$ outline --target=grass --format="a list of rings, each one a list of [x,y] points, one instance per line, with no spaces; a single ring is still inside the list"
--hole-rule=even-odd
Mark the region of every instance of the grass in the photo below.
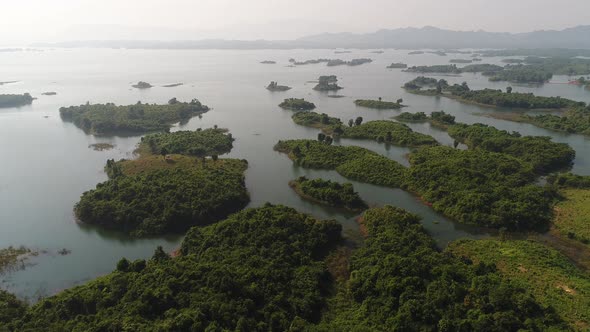
[[[555,217],[553,227],[559,237],[566,237],[581,242],[590,247],[590,190],[586,189],[565,189],[560,192],[566,198],[555,206]]]
[[[556,250],[545,246],[537,242],[528,240],[462,240],[451,243],[447,250],[457,255],[467,257],[475,263],[483,262],[495,264],[501,273],[531,291],[542,305],[555,307],[556,311],[574,330],[583,331],[590,329],[590,277],[579,269],[564,256]]]

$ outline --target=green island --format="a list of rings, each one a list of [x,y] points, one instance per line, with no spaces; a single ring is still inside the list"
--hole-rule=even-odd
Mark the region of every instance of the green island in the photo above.
[[[260,62],[262,64],[276,64],[276,61],[269,60],[265,60]]]
[[[409,155],[411,167],[407,168],[392,160],[360,147],[349,146],[334,146],[311,140],[291,140],[277,142],[275,150],[286,154],[299,165],[306,168],[333,169],[343,176],[357,181],[403,189],[418,195],[436,210],[462,223],[513,230],[524,230],[547,226],[552,216],[552,206],[556,194],[551,188],[538,186],[533,183],[537,176],[530,164],[506,154],[479,149],[465,151],[442,146],[426,147],[416,150]]]
[[[338,78],[334,75],[330,75],[328,76],[320,76],[318,80],[318,83],[313,89],[317,91],[337,91],[343,88],[337,85]]]
[[[17,94],[0,94],[0,108],[20,107],[23,106],[32,104],[34,99],[29,93],[25,93],[21,95]]]
[[[43,92],[45,93],[41,93],[41,95],[48,96],[54,96],[58,94],[55,92]]]
[[[387,68],[392,69],[403,69],[408,68],[408,65],[404,63],[392,63],[391,65],[387,66]]]
[[[278,106],[284,109],[290,110],[301,111],[306,111],[315,109],[315,104],[311,102],[309,102],[302,98],[287,98]]]
[[[487,125],[478,123],[473,125],[461,124],[457,124],[449,126],[448,131],[449,136],[457,141],[465,144],[471,149],[483,149],[492,152],[500,152],[517,158],[533,166],[533,169],[540,174],[544,174],[570,167],[573,163],[575,156],[575,150],[565,143],[558,143],[552,142],[550,137],[532,136],[527,136],[523,137],[517,132],[510,133]]]
[[[221,155],[230,152],[233,147],[232,143],[234,140],[231,134],[228,133],[227,129],[210,128],[203,130],[199,129],[195,131],[178,131],[171,133],[160,133],[150,134],[142,137],[139,149],[142,152],[146,150],[155,155],[180,154],[200,157]]]
[[[357,212],[362,211],[368,208],[368,206],[361,198],[358,193],[354,191],[354,186],[350,183],[346,183],[342,184],[328,180],[318,179],[309,179],[303,176],[289,182],[289,186],[301,197],[308,200],[333,207],[342,208]]]
[[[465,73],[476,73],[480,72],[484,74],[485,75],[489,76],[495,72],[497,72],[502,70],[505,69],[501,66],[490,64],[470,64],[472,65],[468,65],[461,68],[461,71]]]
[[[357,59],[353,59],[349,61],[345,61],[340,59],[337,59],[331,60],[327,62],[327,66],[331,67],[332,66],[341,66],[339,65],[356,66],[361,65],[366,63],[370,63],[374,60],[367,58],[359,58]]]
[[[403,105],[402,104],[403,100],[399,99],[395,102],[384,101],[380,98],[377,100],[367,100],[359,99],[354,101],[355,105],[358,106],[367,108],[382,109],[399,109],[405,106]]]
[[[291,87],[283,85],[279,85],[278,82],[272,81],[271,81],[269,85],[266,88],[267,90],[272,91],[287,91],[291,89]]]
[[[151,84],[143,81],[139,81],[139,82],[131,86],[138,89],[147,89],[153,87]]]
[[[523,93],[513,92],[511,86],[505,91],[493,89],[471,90],[466,83],[460,84],[449,85],[446,80],[439,80],[420,77],[405,84],[404,89],[409,92],[416,94],[431,96],[443,96],[463,102],[492,107],[514,108],[532,110],[563,110],[571,108],[586,107],[585,103],[559,97],[552,97],[536,96],[531,93]],[[426,86],[430,87],[435,86],[435,89],[422,89]]]
[[[313,140],[289,140],[285,141],[279,141],[275,146],[276,151],[287,154],[294,162],[301,166],[306,168],[335,170],[341,175],[350,179],[377,185],[399,188],[402,184],[403,176],[406,169],[400,164],[390,159],[364,148],[353,146],[341,146],[329,145],[319,141]]]
[[[122,105],[118,106],[112,103],[102,104],[88,104],[60,108],[60,115],[63,120],[72,122],[78,127],[89,133],[100,135],[124,133],[141,133],[153,131],[164,131],[169,129],[173,124],[207,112],[210,109],[194,98],[191,102],[179,102],[174,98],[164,105],[138,103],[134,105]]]
[[[319,59],[314,59],[303,61],[297,61],[294,59],[290,59],[289,62],[294,64],[295,65],[304,65],[313,64],[326,63],[332,60],[330,59],[321,58]]]
[[[341,120],[337,118],[331,117],[326,114],[321,114],[313,112],[298,112],[292,116],[293,121],[299,125],[321,129],[324,133],[338,137],[356,139],[369,139],[374,140],[380,143],[387,143],[402,146],[417,147],[438,145],[438,142],[430,136],[415,132],[405,124],[397,122],[385,120],[377,120],[364,123],[362,117],[355,119],[349,119],[348,126],[344,126]]]
[[[155,134],[144,137],[139,147],[140,157],[134,160],[108,161],[105,170],[109,178],[106,182],[97,185],[95,189],[85,192],[74,208],[75,215],[81,222],[122,231],[136,237],[154,236],[158,234],[183,232],[192,226],[209,224],[218,221],[243,208],[249,201],[249,195],[245,186],[244,173],[248,166],[246,161],[233,159],[218,159],[216,155],[230,151],[233,138],[222,129],[207,129],[202,131]],[[169,150],[181,154],[168,154]],[[211,159],[205,159],[206,155],[212,155]]]
[[[426,53],[423,51],[412,51],[407,54],[409,55],[420,55]]]
[[[334,221],[322,221],[283,206],[267,204],[260,208],[243,210],[214,225],[192,228],[184,239],[177,257],[170,257],[159,246],[149,260],[120,260],[113,272],[30,305],[24,304],[6,292],[0,291],[0,320],[8,331],[48,330],[53,331],[222,331],[369,331],[446,330],[534,331],[567,329],[570,317],[557,315],[552,305],[543,303],[545,297],[537,298],[537,289],[529,290],[517,277],[507,278],[502,267],[484,263],[475,264],[449,251],[442,252],[420,223],[420,218],[399,208],[389,206],[367,210],[360,219],[365,239],[357,250],[345,247],[341,237],[341,225]]]
[[[408,68],[404,70],[405,72],[420,73],[437,73],[456,74],[460,74],[462,70],[452,63],[451,65],[443,65],[421,66],[413,66]]]
[[[542,67],[526,65],[507,65],[503,70],[487,74],[490,75],[489,80],[493,82],[498,81],[506,81],[516,83],[532,83],[541,84],[547,82],[553,77],[553,73]]]
[[[587,274],[583,273],[564,256],[554,249],[530,240],[463,240],[451,244],[447,251],[458,256],[463,256],[477,264],[491,264],[495,266],[503,277],[511,279],[517,285],[528,290],[542,306],[554,308],[554,312],[569,325],[567,329],[579,331],[587,331],[590,327],[590,311],[585,309],[590,308],[590,279]]]
[[[568,110],[569,111],[564,112],[562,116],[551,114],[529,115],[516,113],[507,115],[508,119],[513,121],[530,123],[536,126],[550,130],[581,134],[584,135],[590,135],[590,104],[584,108],[580,107]]]
[[[469,64],[473,62],[473,60],[465,59],[453,59],[449,60],[449,63],[458,64]]]
[[[429,115],[427,115],[423,112],[419,112],[415,113],[404,112],[393,118],[397,120],[403,122],[428,122],[432,125],[446,130],[449,126],[455,124],[455,117],[441,110],[433,112]]]

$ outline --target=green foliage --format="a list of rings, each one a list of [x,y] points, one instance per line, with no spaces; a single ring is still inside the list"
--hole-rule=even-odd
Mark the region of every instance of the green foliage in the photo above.
[[[590,189],[590,176],[583,176],[574,174],[567,172],[569,173],[562,173],[554,174],[550,175],[547,179],[548,182],[555,185],[559,187],[572,188],[583,188]]]
[[[391,102],[379,100],[362,100],[358,99],[360,100],[355,100],[355,105],[368,108],[381,109],[399,109],[403,107],[403,106],[405,106],[400,103],[396,102]]]
[[[444,125],[451,125],[455,124],[455,117],[441,110],[442,111],[436,111],[431,113],[430,118],[430,120]]]
[[[559,116],[551,114],[544,114],[533,116],[527,115],[523,115],[520,120],[531,123],[537,126],[548,129],[558,131],[562,131],[572,133],[577,133],[585,135],[590,135],[590,106],[583,108],[575,108],[567,111],[563,116]]]
[[[331,117],[324,113],[320,114],[315,112],[297,112],[291,117],[296,124],[309,127],[320,128],[335,128],[341,126],[342,124],[341,120],[337,118]]]
[[[432,239],[420,224],[419,217],[398,208],[387,206],[382,208],[367,210],[362,219],[362,224],[366,228],[367,236],[363,247],[354,252],[350,260],[350,280],[341,287],[332,309],[317,330],[324,331],[515,331],[522,330],[539,331],[551,328],[557,330],[565,327],[552,309],[539,305],[528,290],[507,279],[503,279],[493,266],[483,264],[473,265],[449,254],[440,252]]]
[[[25,93],[21,95],[13,94],[0,94],[0,108],[18,107],[27,105],[32,104],[34,99],[29,93]]]
[[[431,87],[436,86],[439,82],[439,81],[433,78],[426,77],[422,76],[420,76],[416,78],[406,83],[405,82],[404,88],[408,90],[419,90],[424,87]],[[445,80],[440,80],[443,81]]]
[[[404,63],[392,63],[391,65],[387,66],[387,68],[394,69],[403,69],[408,68],[408,65]]]
[[[179,102],[171,104],[162,105],[152,104],[143,104],[139,103],[134,105],[120,106],[111,103],[105,104],[88,104],[77,106],[64,107],[60,108],[60,114],[63,120],[68,121],[72,121],[75,125],[88,132],[96,134],[103,134],[124,133],[129,132],[136,133],[140,132],[161,131],[169,129],[173,123],[187,120],[194,116],[201,114],[209,110],[208,106],[202,105],[198,100],[194,99],[188,103],[183,103]]]
[[[396,120],[407,122],[421,122],[428,121],[428,116],[423,112],[411,113],[407,112],[404,112],[395,117]]]
[[[508,65],[501,71],[492,72],[489,81],[505,81],[517,83],[544,83],[549,80],[553,77],[553,73],[547,69],[542,66],[516,65]]]
[[[309,102],[302,98],[301,99],[295,98],[287,98],[278,106],[284,109],[300,111],[310,110],[315,109],[315,104]]]
[[[534,169],[537,173],[544,174],[571,166],[575,157],[575,151],[568,144],[552,142],[550,137],[528,136],[522,137],[517,133],[511,133],[483,124],[465,125],[467,124],[456,124],[448,128],[449,135],[456,140],[465,144],[472,149],[478,148],[493,152],[498,152],[513,156],[532,165]]]
[[[245,186],[243,173],[248,166],[242,161],[230,159],[204,163],[197,159],[186,157],[176,157],[182,162],[163,160],[163,157],[153,156],[120,163],[109,163],[119,171],[107,171],[109,175],[117,174],[106,182],[97,185],[96,189],[85,192],[75,207],[75,215],[83,222],[123,231],[138,237],[165,233],[186,231],[190,226],[207,224],[223,219],[228,215],[243,208],[250,200]],[[120,170],[140,165],[145,170],[130,174]]]
[[[470,72],[474,73],[478,72],[485,73],[491,73],[503,70],[504,68],[501,66],[490,64],[472,64],[461,68],[462,73],[463,72]]]
[[[81,286],[66,290],[55,296],[43,300],[29,309],[27,315],[12,323],[16,331],[187,331],[286,331],[294,321],[313,322],[318,321],[324,302],[324,295],[330,285],[330,280],[321,259],[326,251],[340,240],[341,227],[336,221],[319,221],[286,207],[268,205],[261,208],[242,211],[217,224],[208,227],[191,229],[182,243],[181,256],[172,259],[165,255],[155,255],[141,271],[117,271]]]
[[[524,59],[524,62],[532,66],[538,67],[548,71],[555,75],[567,75],[571,76],[576,75],[585,75],[590,74],[590,59],[575,57],[549,57],[529,56]]]
[[[580,102],[558,97],[552,97],[536,96],[531,93],[518,93],[514,92],[508,93],[501,90],[487,89],[481,90],[472,90],[453,93],[453,95],[458,97],[462,100],[488,105],[503,107],[530,109],[563,109],[565,108],[585,106],[584,102]]]
[[[299,177],[299,178],[290,182],[290,186],[300,195],[305,198],[331,206],[344,208],[355,211],[362,210],[368,208],[367,204],[362,200],[357,192],[355,192],[352,183],[347,183],[341,184],[339,183],[321,179],[315,179],[311,180],[304,177]]]
[[[463,256],[477,263],[494,264],[505,278],[511,278],[513,282],[530,291],[541,305],[553,307],[558,315],[570,325],[559,330],[568,330],[587,331],[590,326],[590,297],[590,277],[578,268],[566,257],[556,250],[537,242],[524,240],[507,240],[503,241],[491,239],[487,240],[464,240],[452,243],[447,250],[458,256]]]
[[[411,166],[406,173],[405,188],[420,195],[424,200],[431,203],[434,209],[460,222],[498,228],[503,227],[514,230],[530,229],[548,223],[551,217],[551,209],[554,193],[548,189],[530,184],[536,177],[530,165],[509,155],[478,149],[465,151],[440,146],[421,149],[410,155]]]
[[[200,157],[204,156],[219,155],[231,152],[233,139],[231,134],[226,134],[228,130],[222,129],[210,128],[210,129],[191,131],[179,131],[171,133],[159,133],[147,135],[141,139],[141,146],[147,149],[154,154],[162,154],[162,150],[169,154],[178,154],[198,156]]]
[[[421,66],[413,66],[403,71],[409,72],[420,73],[446,73],[457,74],[461,73],[461,69],[456,66],[457,65],[451,64],[453,65],[443,65]]]
[[[335,170],[344,176],[351,179],[378,185],[397,187],[401,186],[405,168],[396,162],[364,148],[353,146],[346,147],[340,146],[327,145],[317,141],[307,140],[290,140],[286,141],[279,141],[275,147],[277,151],[288,154],[290,158],[303,167],[321,169],[331,169]],[[298,150],[298,154],[293,152]]]
[[[0,289],[0,331],[5,331],[3,328],[10,322],[21,318],[25,313],[27,308],[25,304],[19,300],[13,295],[5,291]]]
[[[415,132],[405,124],[397,122],[385,120],[377,120],[364,123],[356,126],[343,128],[343,133],[340,137],[360,139],[372,139],[381,142],[385,142],[401,146],[410,146],[414,147],[430,145],[438,145],[437,141],[433,138],[431,136]]]

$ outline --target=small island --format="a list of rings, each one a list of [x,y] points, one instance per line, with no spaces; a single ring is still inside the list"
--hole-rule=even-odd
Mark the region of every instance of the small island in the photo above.
[[[392,63],[392,64],[386,67],[386,68],[393,69],[403,69],[408,68],[408,65],[404,63]]]
[[[245,186],[244,173],[248,166],[246,160],[228,159],[218,159],[216,154],[227,151],[227,145],[231,143],[231,137],[215,129],[198,131],[192,134],[186,132],[157,134],[158,136],[147,136],[140,145],[140,157],[135,160],[107,161],[105,169],[109,179],[84,193],[74,209],[76,216],[81,222],[121,231],[135,237],[143,237],[171,233],[181,233],[196,225],[206,225],[220,220],[244,208],[249,201],[249,196]],[[199,156],[190,156],[179,154],[167,154],[166,149],[182,152],[186,152]],[[223,144],[218,145],[214,140],[224,134]],[[150,153],[152,147],[161,154]],[[197,148],[192,144],[196,142],[200,144]]]
[[[230,152],[233,147],[233,136],[229,134],[227,129],[213,128],[207,129],[199,129],[195,131],[178,131],[170,133],[161,133],[149,134],[142,138],[138,150],[142,153],[149,152],[150,154],[159,155],[178,154],[201,157],[208,156],[218,156]]]
[[[136,84],[132,85],[132,87],[139,89],[147,89],[153,87],[151,84],[143,81],[140,81]]]
[[[295,180],[289,182],[290,187],[300,196],[307,200],[326,205],[338,208],[342,208],[356,212],[360,212],[368,208],[368,206],[360,197],[358,193],[354,191],[353,185],[350,183],[346,183],[342,184],[328,180],[318,179],[311,180],[303,176]]]
[[[469,64],[473,62],[475,60],[461,59],[453,59],[449,60],[450,63],[461,64]]]
[[[53,96],[58,94],[55,92],[45,92],[41,94],[47,96]]]
[[[278,82],[272,81],[271,81],[269,85],[266,88],[267,90],[275,92],[287,91],[291,89],[291,87],[283,85],[279,85]]]
[[[370,63],[374,60],[366,58],[361,58],[359,59],[354,59],[350,61],[346,61],[339,59],[331,60],[327,62],[327,66],[338,66],[342,65],[355,66],[361,65],[366,63]]]
[[[318,80],[318,83],[313,89],[317,91],[337,91],[343,88],[339,86],[338,87],[337,80],[338,82],[337,76],[333,75],[328,75],[330,76],[320,76]]]
[[[259,62],[262,64],[276,64],[276,61],[266,60]]]
[[[301,111],[305,111],[315,109],[315,104],[311,102],[309,102],[302,98],[301,99],[297,98],[287,98],[278,106],[284,109],[290,110]]]
[[[367,108],[380,109],[399,109],[406,106],[402,104],[403,100],[399,99],[395,102],[384,101],[380,98],[377,100],[364,100],[360,99],[354,101],[355,105],[358,106]]]
[[[192,117],[199,115],[208,111],[208,107],[195,99],[190,102],[179,102],[176,98],[172,98],[166,105],[136,103],[135,105],[118,106],[112,103],[104,104],[88,104],[60,108],[60,116],[65,121],[73,122],[78,127],[89,133],[98,135],[117,134],[132,134],[156,131],[162,131],[167,130],[175,123],[188,120]]]
[[[447,130],[449,126],[455,124],[455,117],[441,110],[439,111],[431,112],[430,117],[423,112],[419,112],[415,113],[404,112],[393,118],[401,122],[428,122],[434,126],[442,129]]]
[[[454,74],[460,74],[461,71],[456,65],[452,64],[450,65],[443,65],[421,66],[413,66],[408,68],[404,70],[405,72],[422,73],[431,73]]]
[[[185,83],[175,83],[171,84],[163,85],[162,87],[170,88],[175,87],[181,86]]]
[[[426,53],[423,51],[412,51],[407,54],[411,55],[420,55]]]
[[[292,119],[296,124],[308,127],[318,128],[322,129],[329,128],[334,128],[342,126],[341,120],[337,118],[328,116],[327,114],[323,113],[322,114],[314,112],[296,112],[292,117]]]
[[[0,108],[20,107],[32,104],[34,99],[29,93],[25,93],[21,95],[15,94],[0,94]]]

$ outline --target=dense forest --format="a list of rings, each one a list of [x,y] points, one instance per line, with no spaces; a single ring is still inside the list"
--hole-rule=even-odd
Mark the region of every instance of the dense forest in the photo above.
[[[567,111],[561,116],[551,114],[529,115],[522,115],[516,118],[519,121],[528,122],[540,127],[557,131],[562,131],[570,133],[576,133],[586,135],[590,135],[590,105],[585,108],[575,108]]]
[[[75,215],[81,222],[122,231],[136,237],[140,237],[166,233],[186,231],[190,226],[208,224],[222,219],[246,206],[249,201],[249,196],[244,183],[244,172],[248,165],[243,161],[231,159],[206,160],[177,155],[169,159],[154,155],[128,161],[116,162],[109,160],[107,164],[107,172],[110,178],[106,182],[98,184],[95,189],[85,192],[75,207]]]
[[[244,210],[214,225],[192,228],[183,241],[178,257],[172,258],[159,247],[150,260],[120,260],[113,272],[83,285],[69,289],[29,307],[0,291],[0,319],[8,331],[34,330],[59,331],[223,331],[378,331],[413,330],[468,331],[476,330],[499,331],[562,329],[568,328],[550,304],[540,304],[529,290],[508,278],[492,264],[482,263],[474,264],[451,253],[442,252],[420,224],[419,217],[392,206],[368,210],[360,220],[366,239],[360,248],[337,259],[343,251],[335,247],[342,243],[340,225],[334,221],[320,221],[287,207],[267,205],[259,208]]]
[[[575,157],[575,151],[568,144],[552,142],[550,137],[539,137],[527,136],[523,137],[518,133],[511,133],[483,124],[465,125],[467,124],[457,124],[449,127],[448,130],[449,135],[456,140],[467,145],[470,149],[474,149],[478,148],[493,152],[499,152],[516,157],[532,165],[535,171],[541,174],[545,174],[571,166]]]
[[[343,208],[353,211],[361,211],[367,209],[368,205],[362,200],[358,193],[354,191],[353,185],[350,183],[346,183],[342,184],[328,180],[318,179],[309,179],[303,176],[289,182],[289,185],[301,196],[306,199],[334,207]]]
[[[530,164],[506,154],[479,149],[464,151],[441,146],[418,149],[410,154],[411,168],[406,168],[392,160],[360,147],[333,146],[310,140],[281,141],[274,147],[277,151],[285,153],[298,164],[306,168],[334,169],[343,176],[358,181],[404,189],[417,194],[436,210],[460,222],[498,228],[521,230],[544,227],[550,222],[555,193],[551,188],[533,185],[537,176]]]
[[[380,142],[384,142],[400,146],[409,146],[413,147],[438,145],[438,142],[430,136],[421,133],[415,132],[405,124],[387,120],[378,120],[362,123],[362,124],[344,128],[343,132],[340,136],[345,138],[364,139],[371,139]]]
[[[179,131],[171,133],[159,133],[147,135],[141,139],[140,151],[145,148],[153,154],[160,155],[175,154],[190,155],[200,157],[221,155],[230,152],[233,147],[232,143],[234,139],[225,129],[209,128],[209,129],[190,131]]]
[[[311,102],[309,102],[302,98],[301,99],[295,98],[287,98],[278,106],[284,109],[291,110],[299,111],[303,111],[315,109],[315,104]]]
[[[166,105],[148,104],[138,103],[134,105],[118,106],[112,103],[102,104],[87,104],[78,106],[62,107],[60,111],[61,118],[66,121],[70,121],[87,132],[95,134],[113,134],[130,132],[135,133],[139,132],[162,131],[168,130],[173,124],[181,121],[185,121],[195,116],[204,113],[210,109],[195,99],[190,102],[180,102],[173,98]]]
[[[29,93],[25,93],[21,95],[13,94],[0,94],[0,108],[18,107],[28,105],[32,103],[34,99]]]

